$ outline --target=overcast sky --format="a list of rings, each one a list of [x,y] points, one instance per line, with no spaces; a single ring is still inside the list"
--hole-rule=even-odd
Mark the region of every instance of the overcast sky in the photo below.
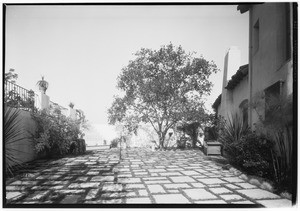
[[[210,78],[214,84],[213,91],[207,102],[207,108],[210,109],[212,104],[221,91],[222,75],[225,53],[230,46],[238,46],[241,51],[241,65],[248,63],[248,13],[240,14],[236,5],[228,6],[220,6],[216,5],[206,6],[201,5],[191,6],[100,6],[8,6],[6,12],[6,60],[5,71],[14,68],[19,75],[17,83],[27,89],[38,91],[36,83],[43,75],[49,83],[47,93],[52,101],[67,107],[70,101],[74,102],[76,108],[82,108],[91,124],[107,124],[107,109],[111,106],[113,95],[118,94],[116,87],[116,79],[122,68],[127,65],[129,60],[135,58],[132,54],[142,48],[159,49],[160,46],[171,42],[175,45],[180,45],[188,52],[194,51],[208,60],[213,60],[221,71]]]

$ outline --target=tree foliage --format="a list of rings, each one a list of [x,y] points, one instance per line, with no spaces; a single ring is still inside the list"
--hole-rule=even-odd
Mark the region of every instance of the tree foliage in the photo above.
[[[131,131],[135,131],[139,123],[143,122],[151,124],[159,137],[160,148],[162,147],[168,130],[173,127],[179,122],[192,122],[196,120],[201,123],[206,115],[203,98],[206,95],[210,94],[212,83],[207,79],[211,74],[217,71],[216,65],[212,62],[205,60],[202,56],[198,58],[194,57],[194,53],[186,53],[181,46],[176,47],[171,44],[163,46],[158,50],[155,50],[143,48],[135,54],[136,58],[130,61],[128,65],[122,69],[122,71],[118,78],[118,82],[117,87],[126,93],[123,97],[115,97],[114,101],[111,107],[108,111],[110,124],[122,123]]]

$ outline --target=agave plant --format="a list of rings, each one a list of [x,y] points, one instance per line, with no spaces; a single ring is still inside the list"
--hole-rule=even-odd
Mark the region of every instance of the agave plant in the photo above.
[[[21,124],[22,119],[19,117],[20,111],[19,109],[13,108],[6,106],[5,105],[4,111],[5,109],[4,120],[4,136],[5,146],[4,150],[5,154],[5,165],[6,173],[9,174],[13,175],[13,171],[12,171],[14,166],[19,166],[23,162],[18,158],[17,154],[25,153],[19,150],[14,147],[24,140],[28,138],[28,137],[25,130],[24,129]]]
[[[243,136],[249,133],[250,129],[247,125],[247,123],[242,120],[238,114],[235,114],[224,123],[223,126],[221,133],[219,137],[220,141],[221,141],[224,143],[231,143],[239,141]]]
[[[49,83],[48,82],[44,80],[44,76],[42,76],[42,80],[39,80],[37,83],[38,87],[39,85],[39,90],[42,91],[42,92],[44,95],[49,85]]]

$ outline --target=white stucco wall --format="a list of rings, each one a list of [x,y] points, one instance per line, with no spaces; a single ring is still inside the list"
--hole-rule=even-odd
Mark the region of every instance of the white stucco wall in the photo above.
[[[252,57],[251,62],[252,80],[251,98],[253,99],[254,96],[280,80],[283,81],[282,94],[287,95],[292,93],[292,60],[285,57],[286,47],[291,47],[286,45],[286,5],[282,3],[266,3],[264,4],[254,5],[252,9],[250,9],[250,28],[249,30],[252,35],[250,41],[251,48],[253,48],[255,40],[254,39],[254,26],[258,19],[259,21],[259,47],[257,51],[251,53]],[[252,123],[258,122],[258,117],[255,111],[251,110],[251,115]]]

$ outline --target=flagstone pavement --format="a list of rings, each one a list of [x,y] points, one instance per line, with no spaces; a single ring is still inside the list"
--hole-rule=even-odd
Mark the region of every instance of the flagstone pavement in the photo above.
[[[205,158],[206,156],[199,150],[153,151],[142,149],[127,149],[122,152],[122,157],[120,161],[118,148],[103,151],[95,150],[89,153],[75,157],[68,157],[54,160],[38,160],[30,163],[28,168],[24,171],[22,176],[17,176],[6,181],[6,204],[10,205],[17,204],[111,204],[175,204],[179,203],[186,204],[253,204],[269,207],[291,207],[291,201],[267,191],[245,181],[231,172],[222,168],[219,164]]]

